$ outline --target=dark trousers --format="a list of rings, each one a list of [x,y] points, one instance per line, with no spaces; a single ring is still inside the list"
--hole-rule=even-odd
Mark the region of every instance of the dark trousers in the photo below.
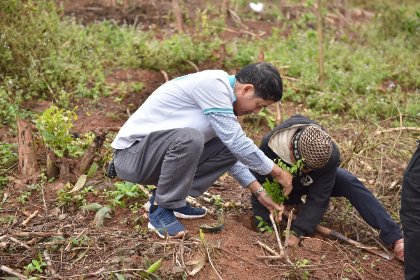
[[[185,198],[189,195],[196,197],[202,195],[218,178],[238,161],[217,136],[204,144],[204,133],[192,128],[179,128],[152,132],[138,143],[138,141],[128,148],[116,151],[114,157],[115,169],[118,176],[126,181],[147,185],[158,185],[155,201],[159,206],[170,209],[186,206]]]
[[[405,272],[405,280],[416,280],[420,279],[420,145],[417,149],[407,167],[404,173],[402,185],[400,217],[404,233],[404,250]]]
[[[376,229],[381,229],[380,237],[385,244],[389,245],[402,238],[402,233],[400,227],[392,219],[383,207],[371,192],[352,174],[341,168],[337,168],[335,183],[330,197],[343,197],[347,198],[360,214],[365,221],[371,226]],[[254,215],[262,217],[266,221],[270,221],[269,216],[269,212],[266,207],[261,204],[254,195],[251,199]],[[305,191],[301,191],[293,190],[289,196],[289,200],[284,203],[287,205],[301,204],[301,196],[308,194],[308,189]]]

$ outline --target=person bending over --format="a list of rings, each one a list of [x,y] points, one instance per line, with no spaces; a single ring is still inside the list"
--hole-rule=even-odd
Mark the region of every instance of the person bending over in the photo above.
[[[221,70],[209,70],[181,77],[166,83],[153,92],[143,105],[131,116],[121,129],[113,142],[115,171],[120,178],[127,181],[142,184],[157,185],[150,200],[149,221],[148,227],[152,229],[162,229],[156,233],[163,238],[165,228],[170,238],[180,238],[188,232],[177,218],[199,218],[206,214],[205,210],[193,207],[185,202],[188,195],[196,197],[202,195],[224,172],[229,171],[235,179],[255,193],[259,185],[250,172],[249,168],[262,175],[270,174],[285,186],[290,193],[292,178],[290,174],[279,167],[254,145],[253,141],[246,137],[236,117],[253,113],[257,114],[261,108],[281,100],[283,87],[280,75],[276,68],[267,63],[256,63],[245,66],[235,77]],[[281,207],[268,197],[262,195],[259,200],[269,212]]]
[[[380,237],[386,245],[392,245],[394,251],[400,258],[404,258],[404,250],[403,235],[401,229],[393,220],[375,197],[354,175],[339,167],[341,162],[339,149],[322,127],[317,123],[301,115],[296,115],[278,125],[273,131],[263,137],[260,148],[271,160],[279,159],[289,166],[304,157],[304,167],[297,172],[297,176],[292,181],[293,188],[288,199],[284,203],[286,208],[290,210],[294,207],[299,211],[291,229],[298,236],[290,235],[289,244],[297,246],[299,242],[299,237],[312,233],[327,209],[330,197],[346,197],[369,225],[376,229],[381,229]],[[269,217],[270,213],[259,201],[262,194],[257,195],[253,194],[251,198],[254,217],[259,216],[271,225]],[[273,181],[272,177],[268,175],[263,175],[252,172],[261,185],[268,180]],[[302,195],[306,195],[306,201],[302,204]]]

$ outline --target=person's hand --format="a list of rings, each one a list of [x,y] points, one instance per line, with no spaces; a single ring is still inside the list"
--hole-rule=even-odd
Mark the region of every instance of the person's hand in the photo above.
[[[277,181],[280,184],[284,186],[284,195],[287,196],[290,194],[293,188],[292,183],[292,179],[293,179],[292,175],[288,172],[279,167],[277,164],[274,164],[273,169],[269,174],[273,176]]]
[[[298,247],[300,240],[301,239],[296,236],[292,234],[291,235],[290,233],[289,238],[288,246],[291,246]]]
[[[261,202],[270,212],[273,216],[276,222],[280,222],[282,219],[282,214],[284,210],[285,206],[283,205],[279,205],[271,199],[271,197],[266,196],[267,194],[266,190],[262,191],[258,197],[259,202]]]

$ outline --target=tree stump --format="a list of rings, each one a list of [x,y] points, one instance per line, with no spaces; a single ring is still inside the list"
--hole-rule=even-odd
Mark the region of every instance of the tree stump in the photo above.
[[[36,150],[35,146],[33,142],[32,131],[32,126],[26,121],[17,117],[16,117],[18,133],[18,148],[19,162],[18,169],[20,173],[24,176],[31,176],[35,174],[37,169],[37,159]]]
[[[76,172],[79,176],[83,174],[85,171],[89,169],[96,155],[96,150],[102,146],[108,132],[108,130],[106,129],[99,129],[98,131],[94,131],[94,132],[96,136],[94,140],[91,145],[87,148],[87,150],[83,156],[80,161],[80,165],[77,171]]]
[[[48,149],[47,154],[47,159],[49,159],[59,170],[60,179],[65,185],[67,182],[71,182],[70,165],[70,160],[64,157],[60,158],[56,155],[54,151]],[[51,177],[53,177],[57,176],[57,173],[54,174],[56,175]],[[51,172],[55,172],[57,171],[51,170]]]
[[[50,153],[47,153],[47,162],[46,166],[47,172],[46,170],[47,179],[56,178],[58,177],[59,173],[60,172],[58,168],[55,164],[50,155]]]

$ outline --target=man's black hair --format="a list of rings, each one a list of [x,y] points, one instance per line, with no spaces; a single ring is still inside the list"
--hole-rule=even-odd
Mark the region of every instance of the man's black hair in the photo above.
[[[279,71],[275,67],[268,63],[261,62],[259,63],[254,63],[247,65],[239,71],[239,73],[235,76],[238,82],[242,84],[252,84],[255,89],[254,96],[261,98],[264,100],[269,100],[277,102],[277,101],[281,100],[283,92],[283,85],[281,77]]]

